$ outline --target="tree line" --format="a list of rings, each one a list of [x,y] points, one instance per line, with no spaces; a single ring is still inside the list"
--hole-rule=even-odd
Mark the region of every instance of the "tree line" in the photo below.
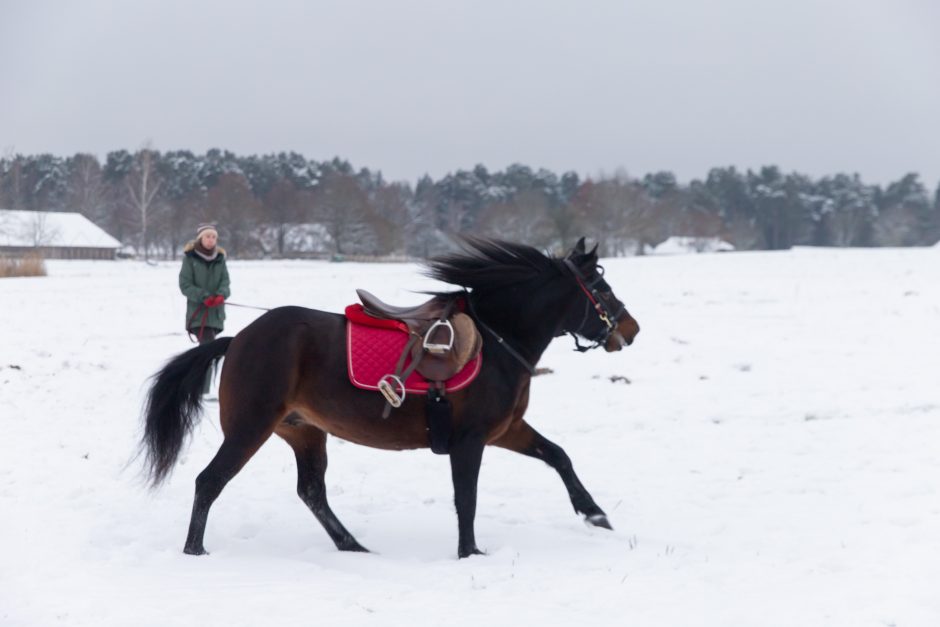
[[[379,170],[356,169],[343,159],[317,162],[296,153],[241,156],[215,148],[201,155],[186,151],[161,152],[148,147],[132,152],[121,150],[108,153],[103,163],[94,155],[10,155],[0,158],[0,208],[39,211],[78,211],[144,257],[175,258],[200,222],[218,222],[225,247],[236,257],[249,258],[319,255],[360,255],[426,257],[452,248],[456,234],[495,236],[553,250],[565,250],[583,233],[599,242],[603,256],[641,254],[674,235],[705,243],[719,237],[740,250],[785,249],[795,245],[838,246],[909,246],[934,244],[940,237],[940,186],[932,194],[915,172],[885,186],[867,184],[856,174],[837,174],[816,179],[770,166],[744,171],[731,167],[712,168],[705,177],[683,185],[667,170],[636,178],[620,172],[583,178],[573,171],[561,174],[517,164],[493,173],[483,166],[448,174],[437,181],[426,175],[414,184],[386,181]]]

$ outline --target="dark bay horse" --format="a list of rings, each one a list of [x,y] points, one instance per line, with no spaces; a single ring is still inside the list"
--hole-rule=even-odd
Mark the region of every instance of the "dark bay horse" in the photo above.
[[[152,486],[166,479],[200,413],[203,381],[210,366],[225,355],[219,388],[220,420],[224,439],[216,455],[196,479],[195,497],[184,552],[204,555],[204,531],[210,507],[226,485],[273,433],[284,439],[294,451],[298,469],[297,492],[341,551],[366,551],[338,520],[328,504],[324,481],[327,464],[326,434],[371,447],[394,450],[429,447],[424,398],[410,396],[383,421],[383,395],[352,386],[347,375],[345,316],[292,306],[270,310],[237,334],[192,349],[170,360],[155,376],[147,398],[142,446]],[[468,238],[464,251],[428,261],[427,275],[461,288],[483,337],[483,367],[471,386],[448,395],[453,408],[449,453],[459,531],[458,556],[478,554],[474,531],[478,479],[484,446],[494,445],[545,461],[559,473],[575,510],[594,526],[611,528],[605,514],[578,479],[564,450],[535,431],[524,419],[533,368],[553,338],[571,332],[580,351],[579,337],[612,352],[632,343],[640,328],[603,278],[595,249],[586,252],[583,238],[565,258],[554,258],[525,245]]]

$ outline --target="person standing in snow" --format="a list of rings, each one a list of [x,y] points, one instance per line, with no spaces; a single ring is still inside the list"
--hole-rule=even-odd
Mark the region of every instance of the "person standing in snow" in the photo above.
[[[195,336],[200,345],[213,341],[224,328],[225,313],[224,302],[230,295],[230,281],[225,258],[225,252],[218,244],[218,233],[214,224],[202,224],[197,227],[196,239],[188,243],[184,248],[183,261],[179,276],[179,287],[183,295],[187,297],[186,328],[188,333]]]

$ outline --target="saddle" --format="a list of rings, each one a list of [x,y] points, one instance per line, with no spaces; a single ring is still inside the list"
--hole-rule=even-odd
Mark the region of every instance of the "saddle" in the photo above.
[[[398,307],[386,304],[365,290],[356,290],[363,304],[354,304],[346,307],[349,376],[353,384],[361,388],[381,391],[388,401],[390,407],[399,407],[407,392],[424,392],[433,387],[443,392],[459,389],[469,384],[479,371],[482,338],[472,319],[461,311],[464,301],[458,296],[438,296],[416,307]]]
[[[436,297],[416,307],[399,307],[386,304],[365,290],[357,289],[357,293],[362,303],[364,313],[377,319],[394,320],[404,324],[412,338],[410,343],[411,353],[411,366],[428,381],[443,382],[455,376],[481,351],[482,338],[473,321],[466,313],[452,311],[458,308],[457,297],[446,298]]]

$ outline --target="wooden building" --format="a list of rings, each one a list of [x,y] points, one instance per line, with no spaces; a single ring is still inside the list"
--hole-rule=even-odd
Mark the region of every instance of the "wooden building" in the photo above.
[[[21,256],[32,253],[37,253],[48,259],[115,259],[118,251],[123,245],[80,213],[56,212],[46,212],[0,209],[0,256]]]

